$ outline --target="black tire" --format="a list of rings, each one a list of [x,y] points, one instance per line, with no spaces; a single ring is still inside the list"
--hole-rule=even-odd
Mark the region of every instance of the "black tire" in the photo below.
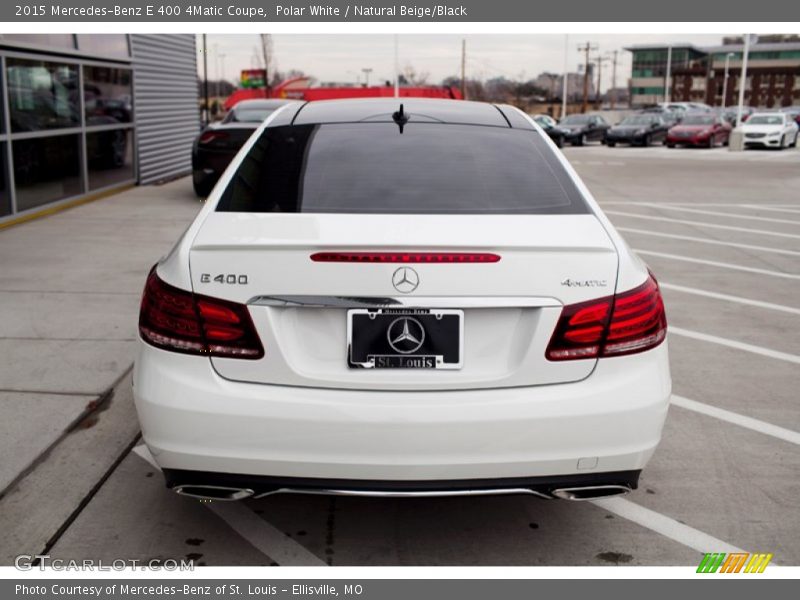
[[[782,150],[787,147],[786,144],[786,135],[784,134],[781,138],[778,150]]]
[[[586,135],[585,134],[581,134],[578,139],[578,143],[577,145],[581,146],[585,146],[587,141]]]
[[[649,147],[651,144],[651,138],[649,134],[648,134],[646,135],[645,135],[642,141],[642,146],[645,147]]]
[[[707,145],[708,148],[711,149],[715,147],[715,144],[714,137],[712,134],[709,138]]]
[[[193,175],[193,186],[195,194],[199,197],[205,198],[210,194],[213,189],[215,181],[211,181],[201,173],[199,175],[196,171]]]
[[[615,147],[616,143],[615,141],[606,141],[606,145],[609,147]]]
[[[674,143],[666,142],[666,146],[669,148],[674,148],[677,146]]]
[[[563,136],[559,136],[553,140],[555,144],[558,148],[562,148],[564,144],[564,140]]]

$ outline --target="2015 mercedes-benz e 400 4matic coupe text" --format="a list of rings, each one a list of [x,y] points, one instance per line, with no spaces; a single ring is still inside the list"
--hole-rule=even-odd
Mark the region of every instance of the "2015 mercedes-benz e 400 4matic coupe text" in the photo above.
[[[547,498],[584,499],[630,492],[659,441],[671,394],[664,307],[656,280],[615,231],[575,172],[542,130],[527,116],[511,106],[407,98],[346,100],[292,104],[279,109],[257,129],[223,175],[194,223],[148,276],[142,301],[134,389],[143,437],[173,490],[189,495],[226,500],[284,492],[410,495],[525,493]]]

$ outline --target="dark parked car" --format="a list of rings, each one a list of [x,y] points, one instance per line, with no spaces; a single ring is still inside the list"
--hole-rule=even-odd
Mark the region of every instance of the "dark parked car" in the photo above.
[[[587,141],[604,141],[605,133],[610,126],[602,117],[598,115],[576,114],[567,116],[559,122],[559,126],[564,132],[564,141],[576,146],[584,145]]]
[[[560,149],[563,145],[565,136],[565,132],[552,117],[545,115],[534,115],[533,118],[539,126],[543,129]]]
[[[661,143],[665,140],[669,127],[663,120],[659,114],[653,113],[644,113],[628,116],[618,124],[608,129],[605,138],[605,143],[612,148],[617,143],[626,143],[632,145],[648,146],[654,143]]]
[[[278,99],[257,99],[255,100],[244,100],[236,104],[220,123],[213,123],[205,128],[194,142],[192,154],[193,182],[194,189],[197,195],[203,197],[208,195],[228,165],[254,131],[269,115],[280,107],[294,101]]]
[[[719,144],[727,145],[731,129],[730,123],[723,117],[714,113],[705,112],[701,113],[688,113],[682,122],[669,130],[666,141],[667,146],[671,148],[677,145],[686,145],[707,147],[711,148]]]

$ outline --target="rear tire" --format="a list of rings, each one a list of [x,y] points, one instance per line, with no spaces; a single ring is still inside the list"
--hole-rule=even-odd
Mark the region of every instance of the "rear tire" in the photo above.
[[[615,147],[616,143],[616,142],[611,141],[607,141],[606,144],[607,146],[612,148]]]
[[[198,174],[196,171],[193,177],[193,186],[195,194],[199,197],[205,198],[210,194],[214,186],[214,181],[208,181],[208,178],[204,177],[202,173]]]
[[[675,148],[675,144],[673,143],[667,142],[666,145],[669,148]]]
[[[642,145],[644,147],[649,147],[651,144],[651,138],[649,134],[648,134],[643,138]]]

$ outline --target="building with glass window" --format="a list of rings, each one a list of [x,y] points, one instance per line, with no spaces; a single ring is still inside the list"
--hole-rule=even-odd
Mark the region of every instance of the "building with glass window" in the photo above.
[[[191,144],[200,127],[196,67],[197,54],[194,35],[54,34],[5,34],[0,37],[0,86],[3,102],[0,112],[0,224],[51,206],[79,201],[137,183],[150,183],[190,172]]]
[[[714,106],[730,106],[738,103],[739,87],[744,45],[742,39],[728,38],[719,46],[700,48],[689,45],[673,45],[669,86],[670,101],[701,102]],[[763,108],[776,108],[800,104],[800,36],[762,36],[751,45],[748,58],[748,74],[745,86],[745,105]],[[631,106],[641,106],[665,101],[667,89],[667,56],[669,47],[665,45],[647,45],[625,48],[633,54],[633,65],[631,83]],[[728,82],[725,86],[726,60],[728,64]]]

